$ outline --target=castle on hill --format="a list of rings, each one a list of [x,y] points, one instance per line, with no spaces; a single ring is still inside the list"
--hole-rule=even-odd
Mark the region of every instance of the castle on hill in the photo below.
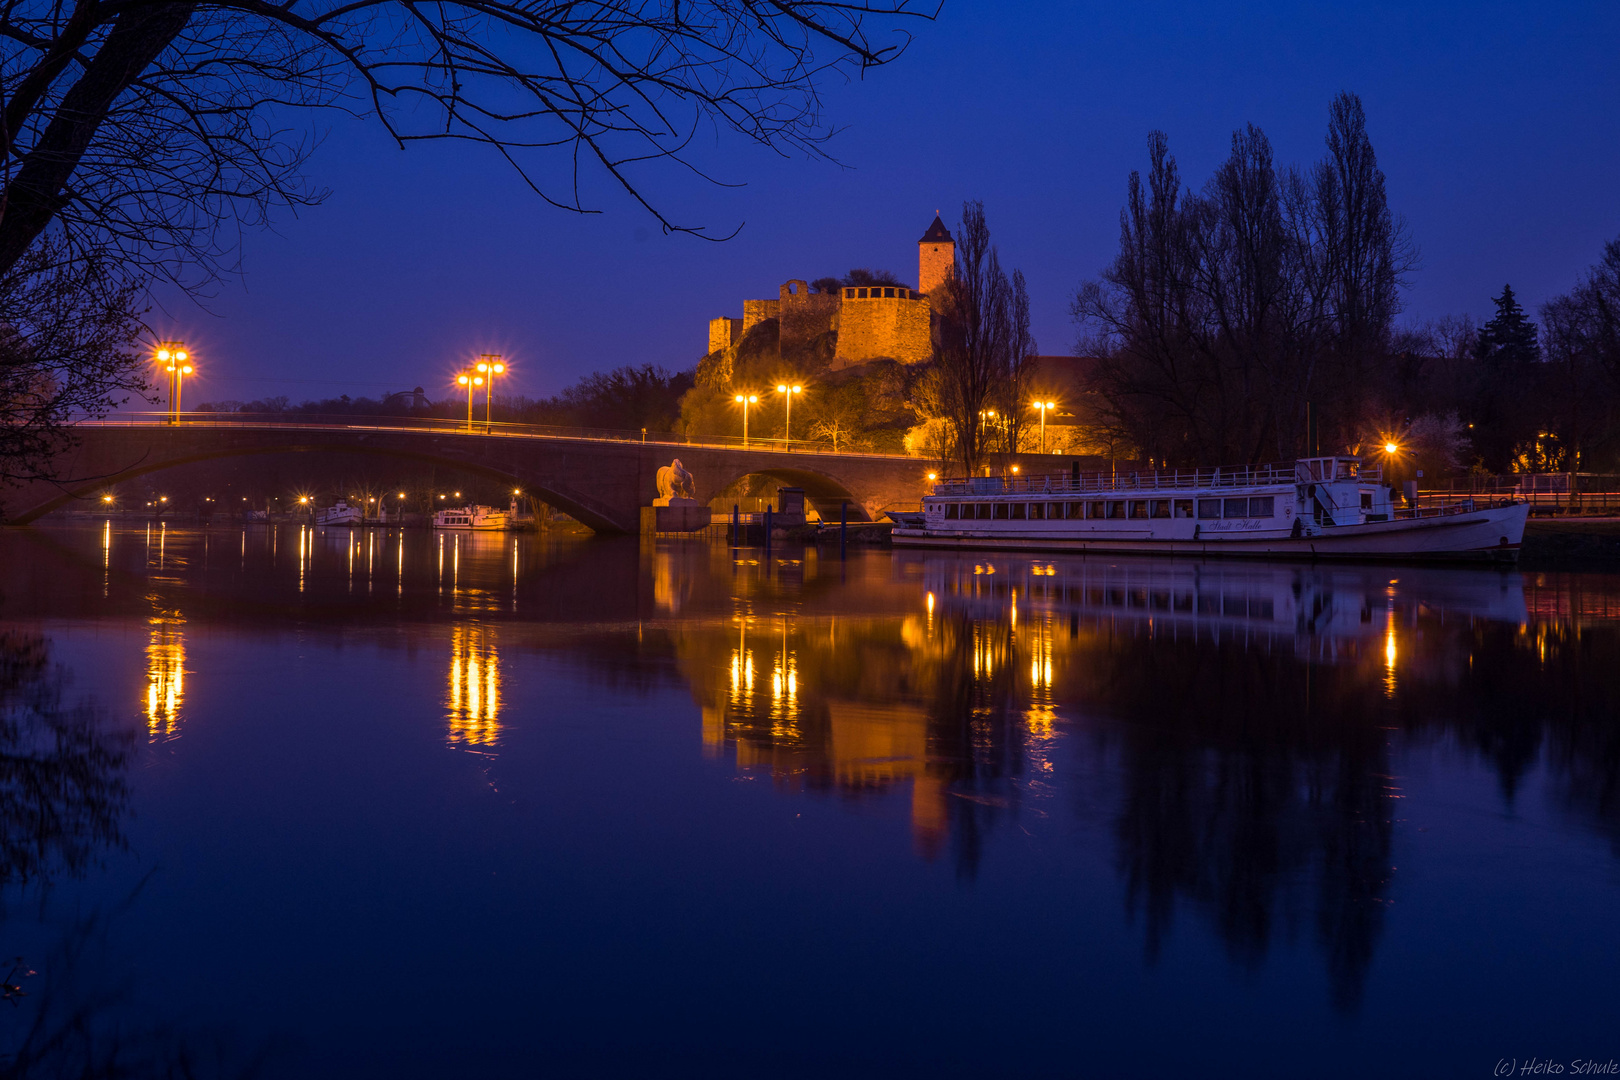
[[[742,318],[720,317],[709,322],[708,355],[703,366],[713,372],[710,380],[718,384],[727,379],[740,353],[762,358],[771,356],[803,370],[840,370],[885,358],[909,364],[926,361],[932,354],[933,325],[942,284],[951,276],[954,264],[954,240],[938,215],[918,243],[917,287],[877,282],[864,285],[826,285],[819,291],[803,280],[791,280],[781,285],[776,299],[744,300]]]

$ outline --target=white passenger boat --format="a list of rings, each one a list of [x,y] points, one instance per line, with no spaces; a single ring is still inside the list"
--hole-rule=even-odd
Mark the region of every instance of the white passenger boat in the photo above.
[[[465,507],[440,510],[434,516],[433,527],[441,529],[484,531],[501,531],[511,528],[511,517],[508,511],[481,505],[471,505]]]
[[[1280,464],[1196,470],[945,480],[923,499],[923,524],[895,527],[892,539],[896,546],[1053,551],[1092,551],[1311,558],[1450,559],[1517,560],[1529,506],[1518,500],[1464,499],[1412,508],[1399,507],[1379,468],[1351,456],[1328,456]]]
[[[364,513],[361,507],[351,506],[344,500],[339,500],[329,507],[320,508],[315,511],[314,519],[317,525],[332,526],[356,526],[364,523]]]

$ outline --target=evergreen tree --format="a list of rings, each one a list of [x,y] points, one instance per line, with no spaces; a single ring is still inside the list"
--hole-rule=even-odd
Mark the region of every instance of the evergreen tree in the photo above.
[[[1478,346],[1481,359],[1492,361],[1501,367],[1511,367],[1538,362],[1541,358],[1537,325],[1527,318],[1510,286],[1505,284],[1503,293],[1493,300],[1497,313],[1483,327],[1478,338]]]
[[[1535,450],[1538,437],[1538,417],[1533,401],[1540,354],[1537,325],[1528,319],[1508,284],[1494,302],[1497,312],[1479,331],[1476,349],[1479,362],[1475,370],[1469,410],[1474,445],[1484,466],[1495,473],[1509,472],[1523,466],[1522,455]]]

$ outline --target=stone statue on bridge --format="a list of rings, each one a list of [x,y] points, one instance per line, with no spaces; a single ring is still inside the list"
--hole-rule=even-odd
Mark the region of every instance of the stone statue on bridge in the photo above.
[[[656,474],[658,496],[654,506],[669,506],[674,499],[695,500],[695,480],[692,474],[684,468],[680,459],[676,457],[671,465],[660,468]]]

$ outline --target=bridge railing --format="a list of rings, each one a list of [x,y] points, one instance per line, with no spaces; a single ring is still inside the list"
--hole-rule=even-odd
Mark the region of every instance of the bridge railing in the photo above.
[[[429,417],[281,412],[269,413],[195,412],[122,411],[99,418],[82,418],[75,422],[80,426],[275,429],[307,430],[312,428],[331,429],[429,432],[434,434],[604,441],[650,445],[711,447],[760,451],[817,454],[922,461],[909,455],[859,450],[834,450],[825,443],[807,439],[751,438],[615,429],[474,421]]]

